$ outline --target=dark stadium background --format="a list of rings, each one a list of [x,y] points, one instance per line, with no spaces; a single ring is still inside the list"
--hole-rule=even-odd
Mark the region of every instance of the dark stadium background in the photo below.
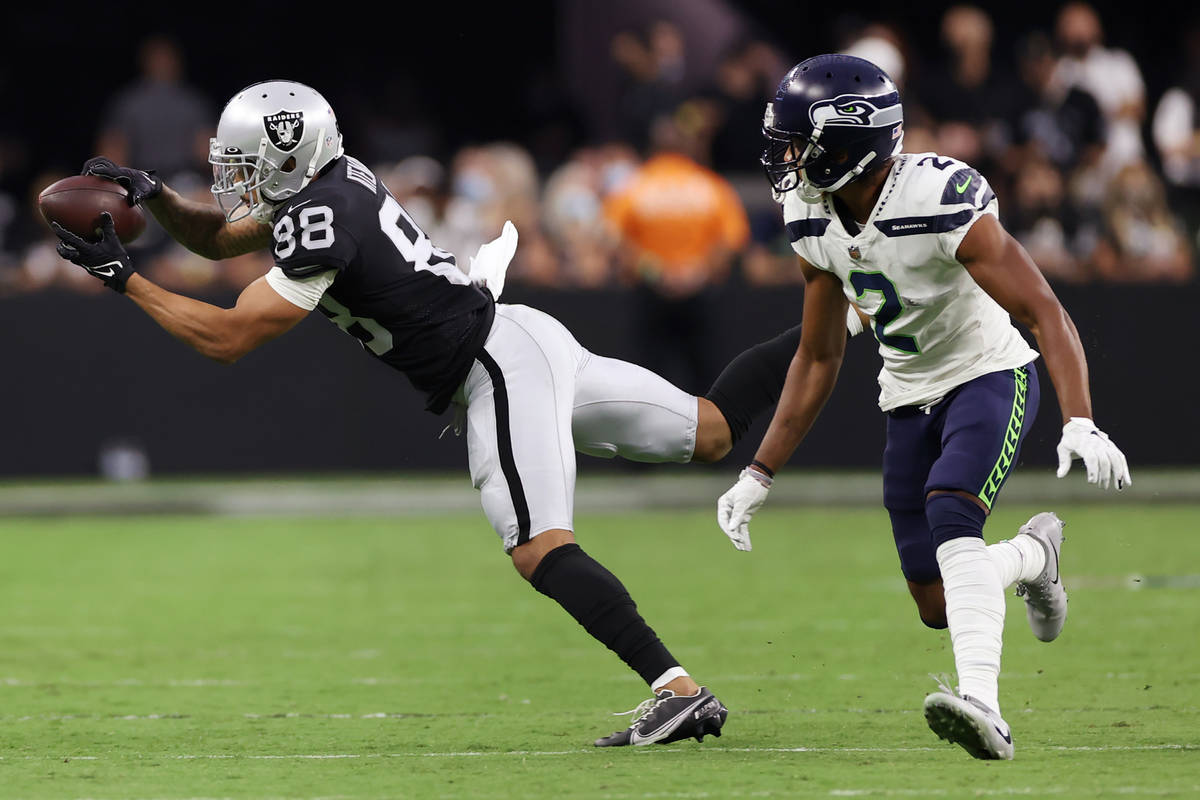
[[[382,101],[372,90],[380,76],[399,73],[417,77],[421,107],[396,111],[435,118],[448,151],[470,142],[527,136],[540,99],[534,93],[548,82],[570,83],[563,67],[576,48],[591,46],[605,55],[609,32],[667,16],[702,27],[689,0],[532,0],[518,3],[245,3],[193,4],[104,3],[26,4],[7,18],[0,88],[5,113],[0,124],[33,133],[31,168],[72,167],[90,154],[95,122],[111,92],[136,76],[136,46],[149,33],[167,33],[181,42],[187,55],[187,77],[217,100],[255,80],[284,77],[312,84],[333,99],[348,143],[358,134],[356,114]],[[801,3],[784,0],[737,0],[726,4],[741,17],[747,34],[773,42],[796,60],[834,49],[852,31],[874,20],[899,24],[920,54],[937,50],[939,16],[952,2]],[[1178,75],[1185,42],[1174,34],[1200,12],[1174,3],[1094,2],[1104,20],[1107,43],[1134,52],[1147,84],[1147,98],[1156,98]],[[1061,2],[981,3],[994,16],[997,58],[1004,62],[1018,36],[1035,28],[1051,30]],[[569,91],[564,99],[583,108],[606,101],[615,79],[606,61],[601,61],[579,91]],[[609,31],[580,31],[568,25],[577,16],[599,13],[611,27]]]
[[[140,4],[28,5],[8,15],[0,63],[0,131],[17,131],[28,143],[28,160],[8,176],[18,182],[49,168],[73,171],[90,155],[98,117],[114,90],[136,77],[136,44],[150,33],[167,33],[183,45],[189,80],[217,103],[251,81],[283,76],[312,84],[332,100],[351,152],[376,113],[419,115],[434,122],[444,157],[465,144],[505,139],[524,142],[545,124],[563,123],[583,137],[614,96],[615,79],[605,57],[611,32],[667,15],[701,38],[714,34],[699,6],[684,2],[539,2],[511,4],[395,3],[385,5],[281,3],[158,5]],[[8,442],[0,475],[93,474],[99,448],[115,437],[128,437],[147,449],[156,472],[293,471],[449,467],[465,464],[464,446],[434,439],[445,422],[421,413],[421,400],[402,379],[355,352],[357,347],[315,320],[231,369],[210,365],[173,342],[119,298],[47,293],[0,299],[0,334],[8,386],[0,395]],[[1181,287],[1061,287],[1060,294],[1083,332],[1092,368],[1097,418],[1138,466],[1195,464],[1200,438],[1191,424],[1167,433],[1168,423],[1187,420],[1200,390],[1191,369],[1177,359],[1190,350],[1200,293],[1195,280]],[[794,60],[838,48],[846,33],[871,20],[891,21],[903,27],[915,52],[936,50],[939,19],[950,3],[856,3],[851,5],[752,0],[725,5],[740,17],[745,33],[771,41]],[[837,393],[797,459],[818,466],[875,468],[881,451],[883,419],[875,406],[873,342],[855,340]],[[1171,4],[1095,3],[1105,22],[1107,43],[1134,52],[1145,79],[1150,104],[1171,84],[1183,60],[1180,17]],[[634,357],[634,344],[623,328],[623,293],[556,292],[512,286],[505,301],[530,301],[561,316],[586,346],[608,355]],[[733,287],[727,314],[712,323],[724,358],[798,319],[799,288],[758,293]],[[1059,3],[1017,2],[993,7],[998,62],[1007,69],[1016,37],[1034,28],[1051,29]],[[1024,453],[1030,463],[1050,464],[1058,431],[1057,411],[1043,370],[1043,409]],[[378,92],[382,77],[412,75],[416,91],[399,104]],[[327,421],[302,442],[280,432],[314,418]],[[746,458],[753,448],[747,440],[733,458]]]

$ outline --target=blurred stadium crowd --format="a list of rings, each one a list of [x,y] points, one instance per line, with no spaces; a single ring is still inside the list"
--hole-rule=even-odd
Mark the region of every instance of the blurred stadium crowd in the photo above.
[[[730,279],[761,286],[799,282],[779,214],[758,166],[762,109],[792,61],[812,54],[787,54],[765,39],[746,38],[724,52],[708,85],[698,89],[682,80],[690,43],[680,27],[665,19],[613,36],[605,66],[621,77],[620,101],[611,109],[616,136],[597,136],[562,96],[545,99],[522,141],[494,141],[443,153],[419,113],[397,113],[395,108],[417,109],[403,82],[390,82],[346,148],[372,167],[436,243],[464,260],[512,219],[522,240],[509,275],[513,283],[556,288],[639,286],[659,301],[658,312],[645,318],[677,335],[698,324],[703,305],[684,301]],[[934,52],[914,52],[909,33],[899,25],[870,24],[839,43],[842,50],[877,62],[900,84],[906,111],[905,150],[932,151],[966,160],[988,177],[999,196],[1002,218],[1053,282],[1180,282],[1193,280],[1200,233],[1200,26],[1181,32],[1190,63],[1174,65],[1175,84],[1149,94],[1136,53],[1108,46],[1102,16],[1085,2],[1062,5],[1050,30],[1026,30],[1016,41],[997,39],[990,13],[974,5],[953,5],[939,19],[941,48]],[[138,49],[141,77],[114,91],[95,137],[94,151],[131,166],[156,169],[179,191],[208,203],[207,142],[224,99],[190,83],[185,51],[170,37],[151,36]],[[25,144],[11,131],[0,137],[0,295],[57,287],[102,292],[102,285],[55,255],[53,238],[36,212],[36,194],[66,172],[41,172],[19,183],[13,176]],[[198,293],[237,290],[270,268],[269,252],[213,263],[182,250],[153,225],[131,250],[140,269],[170,289]],[[343,114],[338,96],[326,92],[336,111]]]

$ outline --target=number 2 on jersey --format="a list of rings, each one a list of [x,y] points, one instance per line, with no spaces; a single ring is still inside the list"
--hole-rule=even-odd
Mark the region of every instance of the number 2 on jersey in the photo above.
[[[879,272],[852,271],[849,275],[851,286],[856,290],[856,296],[860,298],[867,292],[875,292],[882,295],[883,303],[874,316],[874,333],[880,343],[907,353],[917,354],[921,351],[913,337],[906,335],[894,335],[885,333],[886,327],[902,313],[904,308],[894,284],[886,276]]]

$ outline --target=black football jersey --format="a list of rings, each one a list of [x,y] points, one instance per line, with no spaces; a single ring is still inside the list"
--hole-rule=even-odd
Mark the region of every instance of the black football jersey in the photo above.
[[[495,313],[491,294],[473,285],[457,266],[453,255],[434,246],[374,174],[354,158],[345,155],[330,166],[325,173],[279,207],[273,219],[274,261],[288,277],[301,278],[335,268],[338,274],[317,307],[340,328],[358,339],[367,351],[407,375],[415,387],[427,395],[426,409],[441,414],[468,372],[489,331]]]

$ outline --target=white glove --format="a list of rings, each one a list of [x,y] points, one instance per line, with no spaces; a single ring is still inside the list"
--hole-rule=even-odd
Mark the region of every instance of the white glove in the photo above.
[[[717,508],[718,523],[737,549],[743,551],[748,551],[752,549],[748,528],[748,522],[765,501],[772,482],[770,477],[749,468],[743,468],[735,485],[719,498]]]
[[[848,308],[846,317],[848,333],[850,337],[856,336],[864,331],[864,325],[855,307],[852,303]]]
[[[499,300],[504,286],[506,271],[515,253],[518,237],[517,230],[511,221],[506,221],[499,237],[480,246],[475,256],[470,259],[468,274],[470,281],[478,286],[488,288],[495,300]]]
[[[1091,419],[1072,416],[1063,428],[1062,437],[1057,447],[1059,463],[1056,477],[1061,478],[1068,474],[1073,458],[1078,457],[1084,461],[1088,483],[1097,483],[1104,488],[1114,485],[1119,490],[1132,483],[1126,458],[1108,436],[1097,428]]]

